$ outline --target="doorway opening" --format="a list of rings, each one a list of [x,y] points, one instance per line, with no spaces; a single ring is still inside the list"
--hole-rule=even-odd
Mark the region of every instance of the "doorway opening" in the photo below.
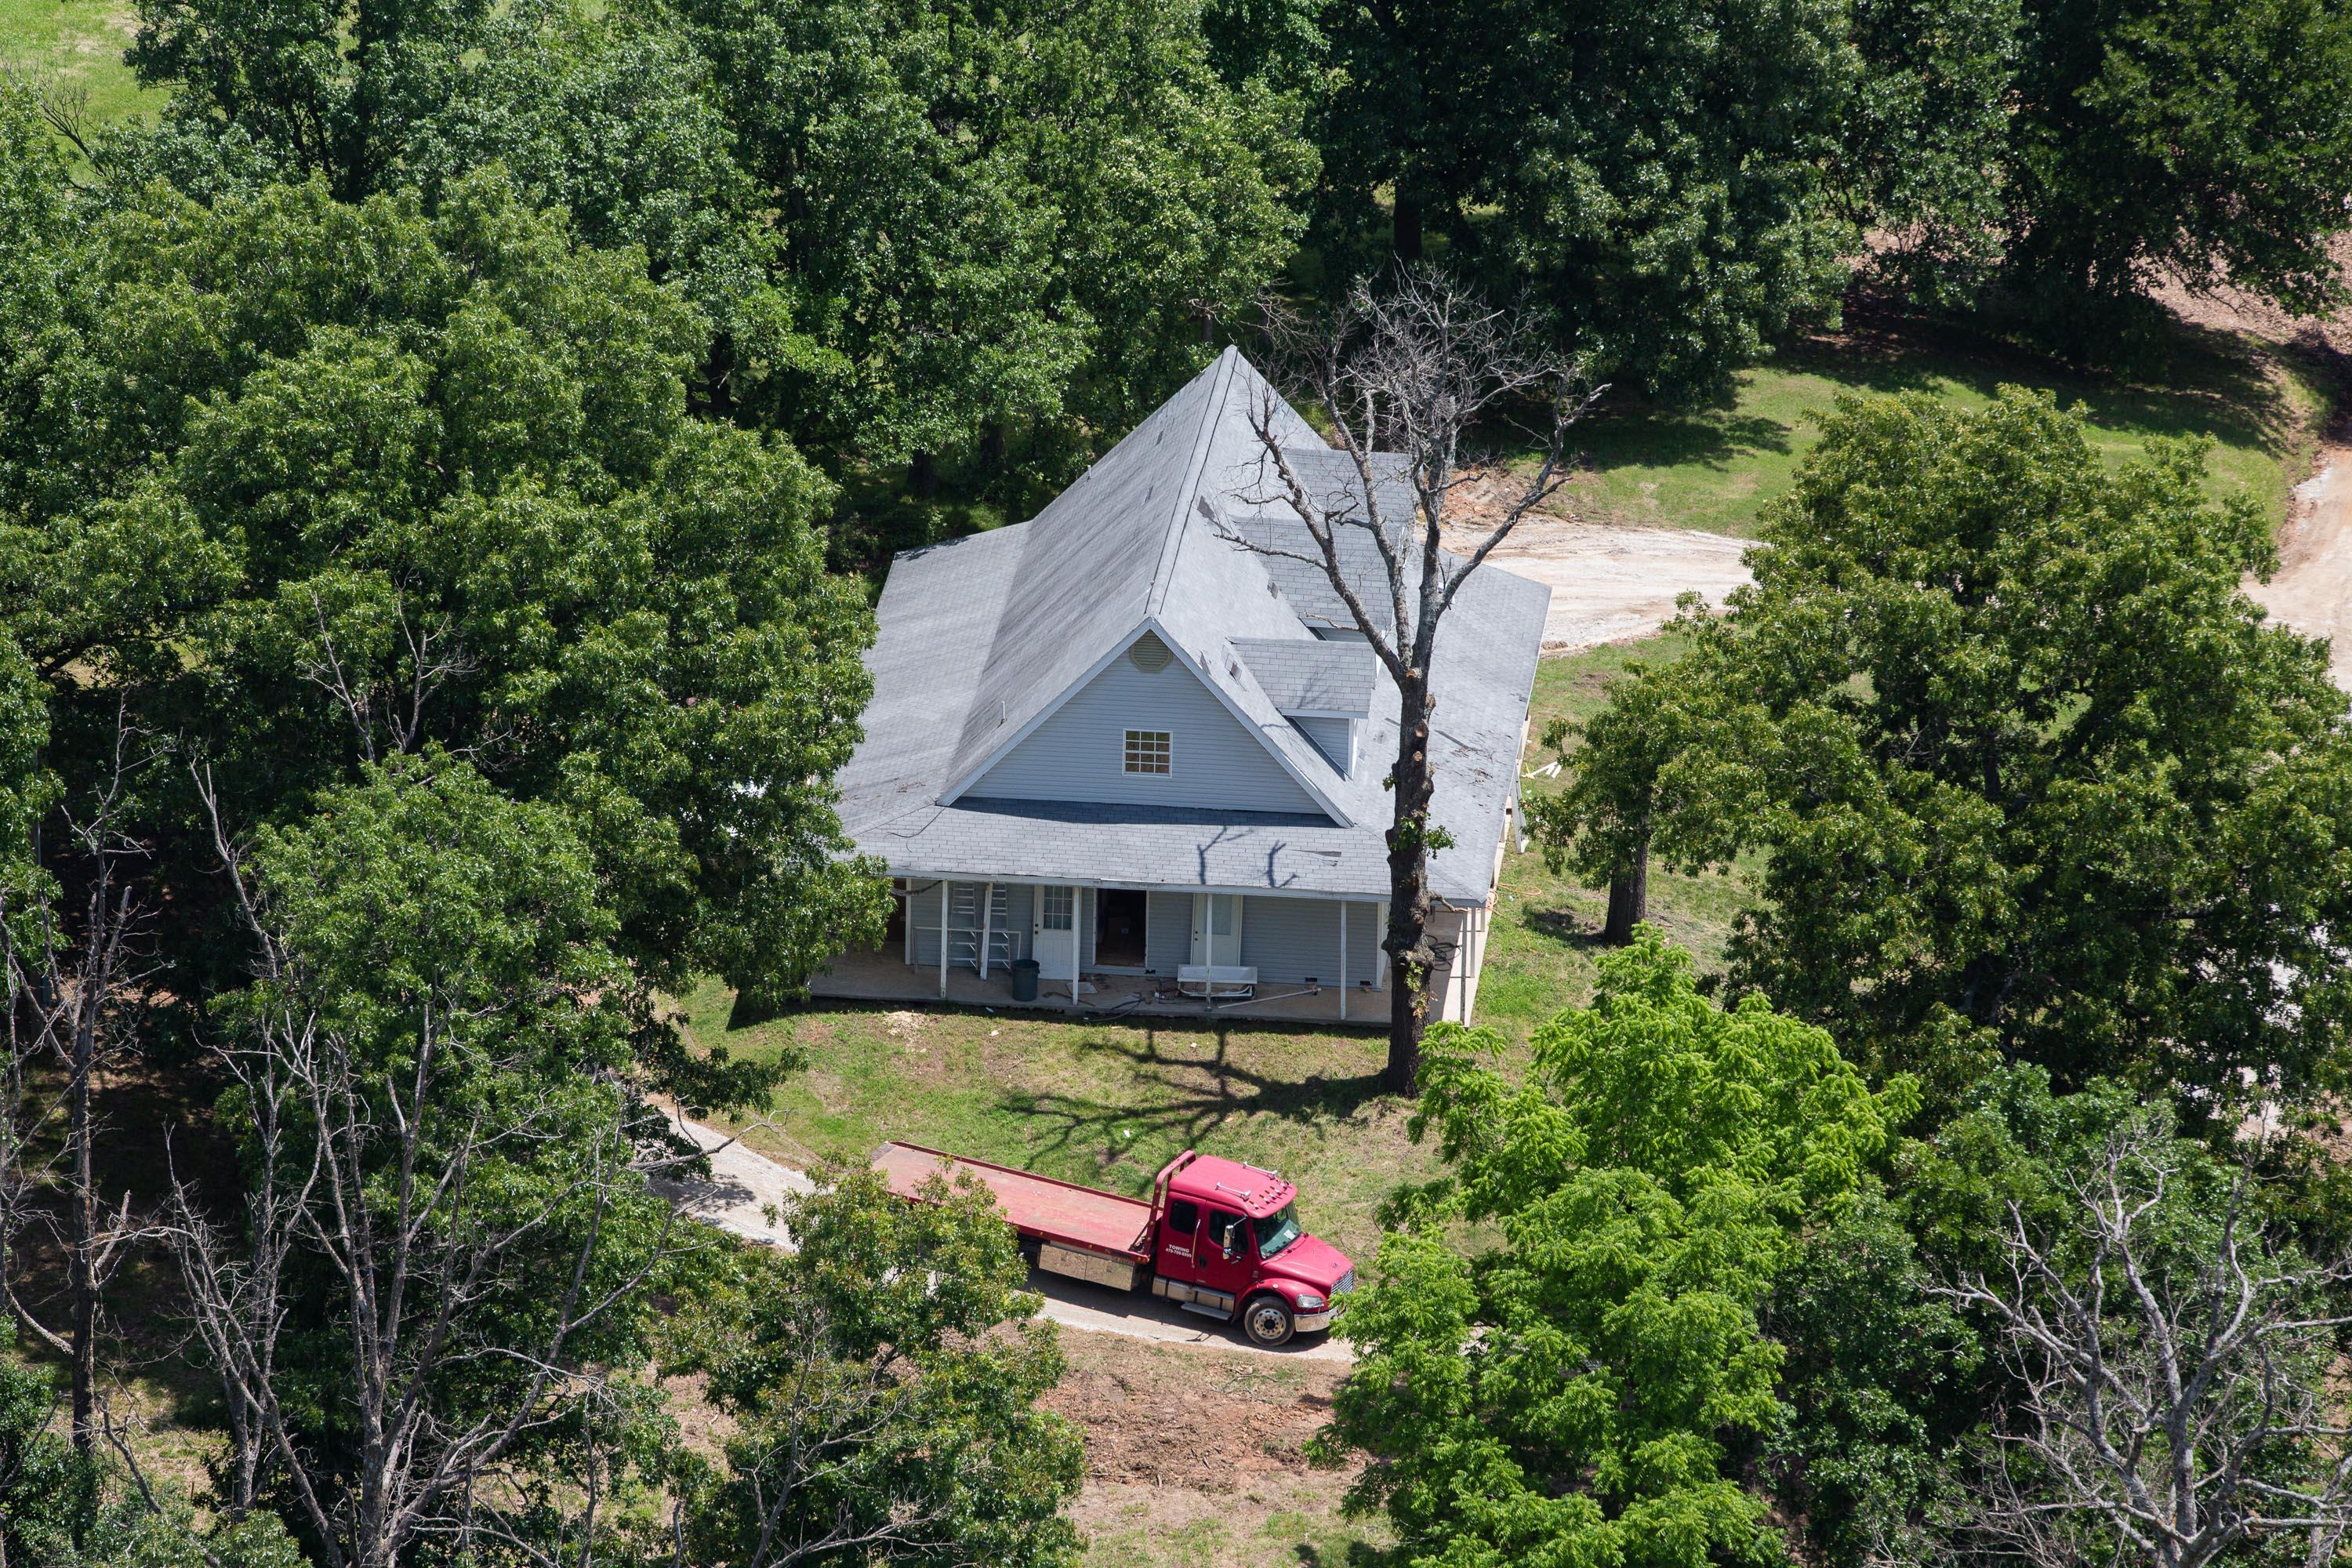
[[[1108,969],[1143,969],[1147,963],[1146,928],[1148,900],[1142,889],[1100,889],[1097,895],[1096,966]]]

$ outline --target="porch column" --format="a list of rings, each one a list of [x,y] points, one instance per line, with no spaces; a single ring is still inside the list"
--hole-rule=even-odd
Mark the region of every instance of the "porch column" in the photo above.
[[[1471,945],[1475,938],[1475,914],[1465,912],[1462,926],[1462,935],[1456,945],[1456,951],[1453,963],[1455,983],[1460,992],[1460,1006],[1462,1013],[1466,1015],[1466,981]]]
[[[984,981],[988,974],[989,947],[992,924],[992,897],[995,885],[992,881],[984,885],[982,896],[983,923],[981,929],[977,956],[979,976]]]
[[[948,996],[949,945],[949,910],[950,902],[950,885],[946,879],[941,879],[939,886],[940,894],[939,991],[940,997],[943,1002]]]
[[[1348,901],[1344,898],[1339,903],[1339,1012],[1342,1022],[1348,1018],[1349,994],[1348,958]]]

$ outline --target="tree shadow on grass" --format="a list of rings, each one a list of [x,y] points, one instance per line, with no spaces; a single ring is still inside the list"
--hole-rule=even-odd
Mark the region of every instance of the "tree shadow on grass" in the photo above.
[[[1600,925],[1580,918],[1574,910],[1565,907],[1528,907],[1521,916],[1521,923],[1528,931],[1578,951],[1595,953],[1608,950],[1610,944],[1603,941]]]
[[[1727,405],[1720,410],[1663,409],[1639,406],[1599,416],[1579,431],[1578,452],[1585,467],[1601,471],[1629,465],[1656,468],[1696,466],[1725,469],[1739,459],[1759,453],[1784,454],[1791,449],[1792,431],[1782,422],[1767,416],[1735,413]]]
[[[730,1033],[774,1022],[796,1012],[807,1010],[811,1005],[807,999],[781,995],[762,995],[744,988],[734,993],[724,1028]]]
[[[1385,1094],[1380,1069],[1337,1077],[1314,1072],[1300,1079],[1281,1079],[1241,1065],[1234,1058],[1232,1026],[1207,1022],[1192,1028],[1143,1025],[1122,1036],[1099,1033],[1079,1044],[1081,1054],[1120,1060],[1136,1090],[1123,1104],[1066,1090],[1005,1090],[997,1100],[1000,1110],[1033,1121],[1046,1131],[1032,1147],[1033,1159],[1066,1158],[1083,1151],[1108,1165],[1137,1145],[1160,1142],[1192,1147],[1233,1117],[1263,1114],[1297,1123],[1347,1120]],[[1213,1037],[1214,1045],[1205,1053],[1175,1044]]]
[[[1989,399],[2005,384],[2047,387],[2063,405],[2084,403],[2096,426],[2160,435],[2204,434],[2233,446],[2281,451],[2295,434],[2293,411],[2273,376],[2271,358],[2235,334],[2168,318],[2153,321],[2140,352],[2130,365],[2101,370],[2068,363],[2003,335],[1962,322],[1940,323],[1875,312],[1851,315],[1844,332],[1790,344],[1777,363],[1833,378],[1858,392],[1883,394],[1930,389],[1948,381]]]
[[[2063,404],[2084,403],[2097,426],[2139,433],[2209,435],[2229,445],[2280,451],[2294,437],[2294,418],[2264,355],[2233,334],[2178,321],[2165,323],[2129,369],[2103,371],[2071,365],[1985,331],[1875,311],[1855,311],[1843,331],[1785,343],[1766,367],[1823,377],[1846,393],[1884,395],[1958,386],[1988,400],[2005,384],[2046,387]],[[1800,433],[1780,419],[1738,412],[1736,392],[1690,405],[1651,405],[1631,396],[1613,396],[1577,434],[1589,465],[1602,470],[1621,466],[1723,468],[1755,453],[1790,453]]]

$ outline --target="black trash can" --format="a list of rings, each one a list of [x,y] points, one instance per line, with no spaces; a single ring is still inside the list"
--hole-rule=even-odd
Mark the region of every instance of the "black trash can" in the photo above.
[[[1034,1002],[1038,998],[1040,966],[1036,961],[1030,959],[1015,959],[1009,963],[1012,1000],[1019,1002]]]

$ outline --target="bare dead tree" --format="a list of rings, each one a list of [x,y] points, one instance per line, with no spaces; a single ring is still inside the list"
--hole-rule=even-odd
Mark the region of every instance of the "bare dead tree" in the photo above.
[[[1465,584],[1517,525],[1556,495],[1570,475],[1569,433],[1607,388],[1589,385],[1577,363],[1548,349],[1539,323],[1522,313],[1496,307],[1437,270],[1411,267],[1384,288],[1359,279],[1329,318],[1308,321],[1278,306],[1268,307],[1272,373],[1318,405],[1353,471],[1351,483],[1318,482],[1295,458],[1297,440],[1270,391],[1252,412],[1263,479],[1245,500],[1287,510],[1304,528],[1295,543],[1218,526],[1226,541],[1257,553],[1300,562],[1322,571],[1399,691],[1399,748],[1391,773],[1392,817],[1387,835],[1391,891],[1383,946],[1391,960],[1391,1009],[1387,1084],[1397,1092],[1412,1091],[1426,1018],[1428,979],[1437,956],[1430,942],[1429,855],[1451,842],[1429,821],[1435,777],[1428,757],[1441,625]],[[1475,442],[1483,426],[1532,407],[1542,412],[1535,468],[1513,485],[1464,556],[1444,550],[1441,534],[1454,494],[1480,475]],[[1353,542],[1371,545],[1369,569]]]
[[[428,710],[434,698],[447,682],[476,673],[478,663],[465,653],[447,617],[413,612],[406,590],[395,587],[389,605],[376,607],[387,619],[385,649],[374,658],[349,655],[340,646],[325,599],[314,586],[310,595],[317,641],[309,657],[304,677],[330,694],[351,723],[363,756],[372,763],[383,754],[415,752],[423,743]]]
[[[225,831],[208,780],[198,781],[261,982],[236,1038],[215,1047],[215,1062],[243,1089],[251,1170],[238,1235],[214,1222],[190,1184],[173,1178],[171,1236],[197,1336],[222,1381],[230,1433],[228,1510],[250,1510],[266,1482],[289,1493],[331,1568],[389,1568],[416,1543],[432,1540],[457,1552],[491,1542],[552,1568],[558,1556],[512,1521],[531,1480],[519,1467],[533,1440],[574,1427],[618,1398],[617,1373],[583,1358],[578,1342],[606,1315],[624,1310],[684,1246],[666,1219],[634,1268],[610,1268],[606,1229],[644,1190],[622,1084],[610,1084],[612,1114],[591,1131],[544,1104],[494,1117],[448,1093],[457,1058],[484,1039],[446,995],[416,996],[404,1059],[375,1065],[333,1016]],[[343,1448],[328,1455],[286,1401],[281,1357],[295,1269],[324,1270],[342,1334],[336,1365],[351,1432]],[[521,1285],[544,1295],[539,1323],[524,1343],[495,1310]],[[509,1171],[520,1164],[541,1169],[560,1144],[568,1175],[519,1204]],[[469,1064],[476,1079],[520,1070],[532,1042],[517,1039],[507,1053]]]
[[[69,804],[60,814],[68,851],[62,861],[79,881],[72,921],[45,900],[0,923],[0,963],[9,1000],[7,1106],[0,1115],[0,1289],[11,1312],[70,1366],[70,1430],[77,1449],[88,1457],[100,1442],[98,1352],[106,1289],[133,1244],[150,1233],[132,1218],[130,1193],[110,1209],[99,1187],[97,1148],[103,1131],[94,1104],[100,1073],[132,1041],[132,995],[148,975],[135,943],[145,916],[134,894],[132,870],[147,848],[125,829],[133,783],[163,753],[119,710],[110,767],[81,810]],[[36,1226],[53,1234],[66,1257],[65,1327],[53,1329],[23,1298],[7,1260],[16,1238]],[[62,1135],[58,1156],[34,1168],[28,1151],[52,1131]],[[36,1093],[29,1071],[37,1061],[54,1069],[54,1090]]]
[[[0,61],[0,85],[12,87],[28,98],[50,129],[94,164],[97,125],[89,105],[88,85],[68,80],[55,67],[16,61]]]
[[[2000,1419],[1958,1539],[1985,1552],[2052,1568],[2125,1554],[2166,1568],[2200,1568],[2257,1539],[2294,1537],[2309,1568],[2332,1563],[2352,1518],[2352,1436],[2327,1376],[2347,1317],[2333,1309],[2334,1293],[2352,1277],[2352,1266],[2309,1266],[2271,1246],[2234,1185],[2213,1234],[2186,1253],[2166,1230],[2168,1201],[2183,1180],[2178,1144],[2144,1118],[2112,1137],[2098,1169],[2069,1184],[2078,1220],[2074,1235],[2037,1236],[2013,1204],[2005,1239],[2007,1279],[1966,1278],[1947,1293],[1997,1324],[2007,1368],[2022,1395]]]

